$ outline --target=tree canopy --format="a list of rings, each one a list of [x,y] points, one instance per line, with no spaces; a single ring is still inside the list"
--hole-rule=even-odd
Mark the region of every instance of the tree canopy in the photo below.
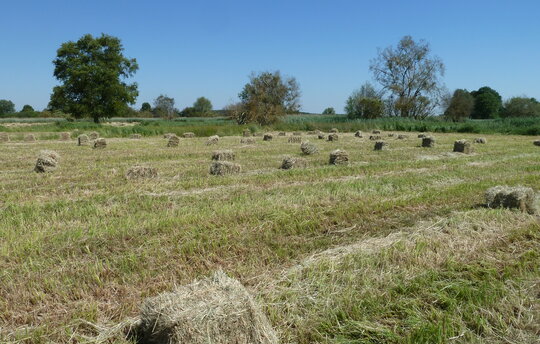
[[[61,45],[57,52],[57,58],[52,62],[55,66],[54,75],[62,84],[54,87],[49,105],[53,109],[58,109],[71,114],[78,118],[86,116],[92,117],[95,121],[121,113],[125,110],[128,104],[133,104],[138,96],[137,83],[127,84],[124,80],[134,75],[138,68],[136,60],[124,57],[121,41],[115,37],[103,34],[98,38],[88,34],[80,38],[77,42],[69,41]]]
[[[202,116],[206,116],[207,115],[211,112],[213,108],[212,104],[210,100],[204,97],[200,97],[194,102],[193,107],[194,111]]]
[[[15,106],[13,102],[9,100],[2,99],[1,101],[0,99],[0,115],[14,113],[15,111]]]
[[[147,111],[152,111],[152,108],[150,103],[146,102],[145,102],[143,103],[142,103],[140,111],[149,112]]]
[[[474,106],[473,110],[471,114],[471,118],[478,119],[486,119],[495,118],[499,117],[500,112],[502,108],[502,99],[498,92],[491,88],[486,86],[479,88],[479,90],[471,92],[471,94],[474,98]]]
[[[474,106],[474,98],[467,90],[463,89],[456,89],[454,92],[444,113],[444,116],[448,119],[454,121],[461,121],[469,118],[473,110]]]
[[[21,111],[22,112],[34,112],[34,108],[30,105],[26,104],[27,105],[24,105]]]
[[[322,113],[324,115],[335,115],[336,113],[334,108],[333,107],[329,107],[325,109],[324,110]]]
[[[507,100],[504,104],[504,108],[502,112],[502,117],[531,117],[540,116],[540,104],[535,98],[521,97],[514,97]]]
[[[166,95],[159,95],[154,101],[154,107],[153,111],[156,116],[161,117],[172,118],[175,113],[175,99]]]
[[[384,104],[382,100],[382,93],[376,90],[374,86],[367,82],[359,89],[353,92],[346,101],[345,111],[348,117],[352,119],[360,118],[367,119],[377,118],[382,116],[384,112]]]

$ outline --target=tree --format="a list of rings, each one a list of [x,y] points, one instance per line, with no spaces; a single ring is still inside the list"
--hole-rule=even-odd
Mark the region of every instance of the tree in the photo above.
[[[474,108],[471,114],[471,118],[478,119],[486,119],[495,118],[499,117],[500,112],[502,108],[502,99],[498,92],[489,87],[485,86],[476,91],[471,92],[475,100]]]
[[[151,107],[150,103],[146,102],[143,102],[140,111],[143,112],[147,112],[152,111],[152,107]]]
[[[154,102],[154,114],[159,117],[163,117],[172,118],[175,112],[175,108],[174,106],[175,102],[174,98],[166,96],[167,95],[161,95],[155,99]]]
[[[449,101],[449,103],[444,113],[444,115],[446,118],[455,122],[457,121],[461,121],[470,117],[474,107],[474,98],[467,90],[463,89],[456,89],[453,94]]]
[[[31,106],[27,104],[28,105],[24,105],[21,111],[22,112],[34,112],[34,108]]]
[[[504,108],[502,114],[503,117],[529,117],[540,116],[540,104],[535,98],[519,97],[514,97],[504,102]]]
[[[375,79],[382,85],[384,90],[390,91],[392,95],[392,105],[400,116],[420,119],[429,116],[438,105],[443,87],[439,79],[444,73],[444,63],[437,57],[431,57],[429,44],[422,40],[415,42],[411,36],[406,36],[401,39],[396,48],[389,47],[379,52],[378,57],[371,61],[370,69],[374,75]]]
[[[353,92],[346,101],[345,111],[350,119],[358,118],[369,119],[381,117],[384,112],[384,104],[382,100],[382,93],[374,88],[370,83],[366,82],[360,89]]]
[[[193,106],[194,112],[198,114],[198,116],[205,116],[209,114],[212,110],[212,104],[209,99],[208,99],[204,97],[200,97],[194,102]]]
[[[279,71],[273,73],[269,72],[264,72],[250,75],[250,82],[245,85],[242,91],[239,95],[243,115],[237,118],[237,122],[241,124],[252,122],[257,122],[258,124],[265,125],[276,122],[279,118],[287,113],[294,113],[299,111],[300,107],[300,93],[299,86],[295,78],[289,77],[282,77]]]
[[[136,60],[124,57],[122,44],[118,38],[103,34],[95,39],[92,35],[88,34],[80,38],[77,42],[69,41],[61,45],[57,52],[57,56],[53,63],[55,65],[54,76],[61,81],[62,85],[54,87],[50,102],[50,108],[70,113],[76,117],[91,116],[97,124],[100,119],[123,113],[128,104],[134,103],[138,94],[137,83],[126,84],[124,80],[134,75],[138,68]]]
[[[14,113],[15,111],[15,106],[13,102],[9,100],[0,100],[0,115]]]
[[[336,113],[334,108],[333,107],[329,107],[325,109],[322,113],[324,115],[335,115]]]

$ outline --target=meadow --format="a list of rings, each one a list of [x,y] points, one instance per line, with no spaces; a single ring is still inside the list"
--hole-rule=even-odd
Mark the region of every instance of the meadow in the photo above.
[[[278,169],[284,156],[302,156],[299,143],[288,143],[288,137],[274,135],[272,142],[255,136],[255,144],[242,144],[238,135],[244,127],[220,123],[204,125],[151,122],[133,126],[96,126],[91,123],[47,123],[40,125],[5,127],[13,139],[0,145],[0,343],[128,343],[117,334],[105,338],[99,334],[136,315],[142,300],[220,270],[239,280],[253,293],[284,343],[537,343],[540,333],[540,217],[508,209],[489,209],[484,206],[484,190],[495,185],[522,185],[538,189],[540,182],[540,147],[534,146],[530,136],[486,134],[487,144],[475,144],[473,154],[451,153],[454,140],[478,138],[478,134],[434,132],[436,147],[422,148],[414,130],[431,128],[389,126],[395,122],[352,123],[319,122],[319,128],[359,129],[379,126],[390,148],[374,152],[372,140],[354,137],[353,132],[340,133],[338,142],[329,142],[303,132],[303,139],[316,144],[321,152],[306,157],[308,168],[285,170]],[[243,172],[226,176],[209,176],[210,156],[217,149],[232,149]],[[97,149],[58,139],[57,132],[83,133],[95,129],[107,138],[107,148]],[[37,154],[44,149],[56,151],[61,157],[57,171],[38,175],[33,170]],[[217,145],[205,145],[206,137],[182,138],[178,147],[166,147],[167,141],[159,134],[185,131],[222,136]],[[126,180],[126,170],[135,165],[156,167],[158,178]],[[351,162],[348,166],[329,166],[328,154],[336,148],[347,150]],[[253,130],[311,130],[312,122],[289,122],[280,127]],[[410,138],[402,140],[387,136],[386,130],[400,130]],[[25,132],[37,133],[38,142],[22,142]],[[128,139],[131,133],[142,133],[143,139]]]

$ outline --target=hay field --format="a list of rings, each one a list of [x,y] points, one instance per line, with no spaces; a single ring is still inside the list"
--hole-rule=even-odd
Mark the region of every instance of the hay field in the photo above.
[[[303,156],[299,145],[275,133],[272,142],[256,136],[254,144],[240,144],[240,137],[221,137],[217,145],[205,145],[207,138],[180,138],[179,147],[166,147],[168,140],[158,137],[140,139],[108,138],[104,150],[76,145],[76,141],[0,142],[0,343],[69,343],[96,342],[101,330],[137,315],[141,300],[221,269],[242,282],[258,299],[284,343],[463,343],[467,342],[534,343],[539,338],[540,224],[537,216],[506,210],[482,208],[484,190],[495,185],[522,185],[540,189],[540,147],[532,145],[532,137],[485,135],[488,144],[474,144],[474,154],[451,153],[455,139],[475,140],[476,134],[436,134],[436,148],[421,148],[415,133],[406,133],[410,139],[398,140],[381,133],[389,149],[374,152],[374,141],[340,132],[338,142],[326,142],[304,132],[303,137],[318,146],[319,154]],[[219,149],[232,149],[243,172],[227,176],[209,176],[212,152]],[[40,150],[53,150],[60,155],[59,166],[52,174],[32,172]],[[128,180],[125,174],[134,164],[157,168],[158,178]],[[309,167],[284,171],[278,168],[286,155],[306,158]],[[339,148],[349,152],[349,166],[328,166],[329,152]],[[117,335],[102,342],[123,342]]]

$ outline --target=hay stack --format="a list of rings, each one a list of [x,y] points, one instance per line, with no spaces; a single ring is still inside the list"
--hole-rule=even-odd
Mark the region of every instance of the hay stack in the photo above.
[[[24,136],[24,141],[28,142],[32,142],[36,141],[36,137],[32,134],[28,134]]]
[[[217,135],[212,135],[214,136],[210,136],[206,142],[206,145],[214,145],[218,143],[219,141],[219,136]]]
[[[319,151],[316,145],[313,144],[308,141],[304,141],[306,142],[302,142],[300,147],[303,154],[308,155],[316,154]]]
[[[156,178],[158,175],[157,168],[142,166],[137,165],[128,169],[126,173],[126,178],[129,179]]]
[[[374,150],[376,151],[381,150],[386,150],[388,148],[388,144],[386,142],[382,141],[377,141],[374,146]]]
[[[273,139],[273,135],[269,133],[265,134],[264,133],[263,140],[264,141],[271,141]]]
[[[300,143],[302,142],[302,138],[297,136],[292,136],[294,137],[289,137],[288,139],[288,143]]]
[[[428,136],[424,136],[422,139],[422,147],[432,148],[435,147],[435,138]]]
[[[283,160],[280,168],[285,170],[289,169],[298,168],[303,168],[307,167],[307,162],[305,159],[297,157],[285,157]]]
[[[163,135],[163,138],[168,139],[172,136],[176,136],[176,134],[172,133],[167,133]]]
[[[363,133],[360,131],[356,131],[354,135],[355,137],[359,138],[363,138]]]
[[[253,144],[255,143],[255,139],[253,138],[241,138],[240,143],[243,144]]]
[[[331,141],[334,142],[339,140],[339,137],[337,133],[332,133],[328,135],[327,141]]]
[[[196,135],[192,132],[185,132],[184,134],[183,132],[183,137],[186,138],[194,138],[195,136]]]
[[[52,172],[56,169],[59,160],[59,156],[56,152],[48,150],[44,150],[40,152],[40,153],[37,159],[34,171],[38,173]]]
[[[211,159],[215,161],[231,161],[235,160],[235,153],[231,150],[222,150],[218,151],[214,151],[212,154],[212,158]]]
[[[244,138],[245,137],[249,137],[253,135],[252,134],[250,130],[248,129],[244,129],[242,134]]]
[[[470,142],[464,139],[460,140],[455,141],[454,145],[453,152],[458,152],[466,154],[468,154],[472,153],[472,148]]]
[[[0,132],[0,142],[9,142],[9,137],[8,133],[4,132]]]
[[[334,128],[330,129],[329,133],[339,133],[339,130],[337,128]]]
[[[486,138],[475,138],[474,141],[474,143],[481,144],[486,144],[487,142]]]
[[[317,135],[318,139],[323,139],[324,140],[325,139],[325,135],[322,133],[320,133]]]
[[[335,150],[330,153],[329,164],[334,165],[347,165],[349,162],[348,154],[347,152],[343,150],[339,149]]]
[[[396,135],[393,133],[388,133],[387,136],[389,137],[393,137]]]
[[[94,143],[93,148],[102,149],[106,147],[107,145],[107,143],[105,139],[103,138],[99,138],[94,141]]]
[[[177,147],[179,144],[179,137],[174,134],[171,134],[168,139],[167,147]]]
[[[302,136],[302,133],[297,131],[296,131],[291,134],[294,136]]]
[[[491,208],[512,208],[519,209],[524,212],[527,212],[531,214],[538,212],[535,205],[535,194],[533,189],[528,187],[521,187],[498,186],[490,188],[486,191],[485,196],[487,206]]]
[[[536,146],[540,146],[540,140],[536,140],[532,143]]]
[[[280,132],[279,131],[278,136],[286,136],[286,132]]]
[[[142,135],[141,134],[137,134],[135,133],[136,134],[131,134],[130,137],[132,139],[141,139],[142,137]]]
[[[376,140],[381,140],[381,136],[379,135],[370,135],[369,139],[371,140],[378,141]]]
[[[99,138],[99,133],[94,131],[95,132],[92,132],[88,135],[91,140],[95,140]]]
[[[269,322],[247,290],[236,280],[228,277],[222,272],[216,272],[213,276],[192,283],[188,285],[176,288],[173,292],[163,293],[155,297],[146,299],[141,308],[140,323],[132,330],[139,343],[152,344],[204,344],[208,343],[217,344],[278,344],[278,339]]]
[[[314,135],[318,134],[318,131],[308,131],[307,134],[310,135]]]
[[[220,175],[220,176],[239,173],[241,172],[241,166],[238,164],[227,161],[216,161],[212,163],[210,170],[210,174],[215,175]]]
[[[64,132],[60,133],[60,140],[65,141],[67,141],[71,139],[71,133],[67,132]]]
[[[408,135],[404,134],[399,134],[401,135],[398,135],[397,139],[401,140],[406,139],[408,139]]]
[[[88,135],[84,134],[82,134],[77,137],[78,146],[88,145],[89,143],[89,139]]]
[[[375,134],[380,135],[381,133],[381,131],[379,130],[372,130],[372,134]]]
[[[424,133],[420,133],[419,135],[418,133],[418,138],[421,138],[422,139],[426,137],[427,135]]]

